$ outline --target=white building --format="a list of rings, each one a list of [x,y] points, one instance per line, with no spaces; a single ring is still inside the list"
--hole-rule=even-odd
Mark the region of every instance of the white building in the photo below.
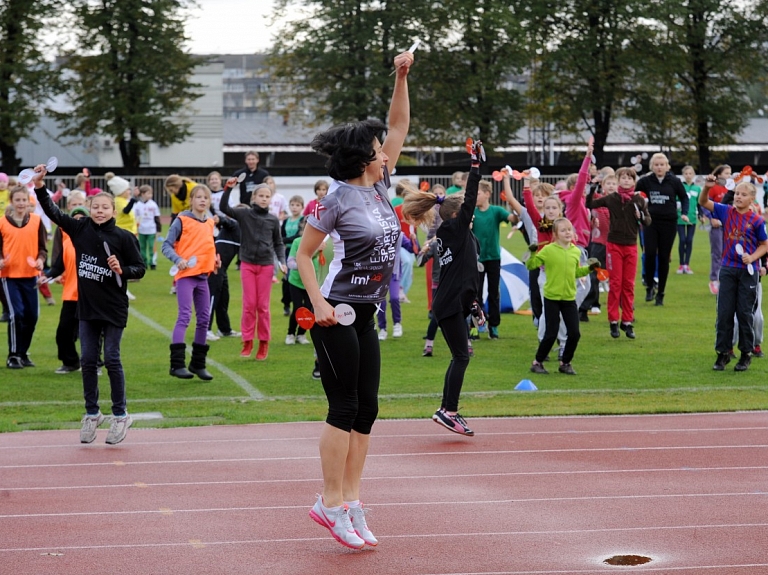
[[[187,116],[180,116],[177,120],[190,122],[190,135],[184,142],[167,146],[151,144],[142,162],[143,167],[215,168],[223,166],[223,63],[214,59],[195,67],[191,82],[201,85],[201,97],[190,104],[190,110]],[[63,167],[113,168],[123,166],[118,145],[113,138],[106,136],[92,137],[83,142],[72,142],[59,137],[60,130],[58,124],[50,117],[44,116],[29,138],[22,139],[17,148],[17,155],[21,160],[23,166],[31,166],[55,155]],[[66,111],[68,105],[63,99],[53,103],[57,110]]]

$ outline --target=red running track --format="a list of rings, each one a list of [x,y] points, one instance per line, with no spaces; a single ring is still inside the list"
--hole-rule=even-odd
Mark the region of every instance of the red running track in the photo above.
[[[380,541],[378,548],[355,551],[342,547],[307,516],[321,485],[317,440],[323,423],[308,423],[161,429],[132,429],[123,445],[107,446],[103,429],[94,445],[78,444],[78,431],[29,432],[0,435],[0,571],[1,575],[110,573],[115,574],[384,574],[556,574],[577,573],[768,574],[768,413],[767,412],[654,416],[473,419],[474,439],[454,435],[429,421],[377,421],[363,484],[370,526]],[[613,555],[644,555],[652,560],[642,566],[610,566],[603,562]]]

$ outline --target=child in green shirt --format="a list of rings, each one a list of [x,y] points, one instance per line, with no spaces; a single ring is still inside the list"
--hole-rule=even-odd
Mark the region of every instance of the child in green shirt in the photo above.
[[[530,369],[533,373],[548,374],[542,363],[552,348],[557,338],[561,314],[567,330],[567,338],[559,368],[560,373],[576,375],[571,364],[580,336],[578,308],[576,304],[576,291],[575,278],[586,276],[600,265],[594,257],[587,260],[588,266],[579,266],[581,251],[573,242],[574,232],[571,222],[565,218],[557,218],[553,224],[553,241],[536,253],[539,246],[536,242],[529,247],[532,253],[525,266],[531,270],[543,265],[545,270],[546,280],[543,287],[544,305],[544,315],[546,323],[545,334],[539,345],[535,358]]]

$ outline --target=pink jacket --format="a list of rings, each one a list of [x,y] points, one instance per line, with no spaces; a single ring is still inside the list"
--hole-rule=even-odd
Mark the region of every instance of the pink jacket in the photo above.
[[[573,190],[561,192],[559,196],[565,207],[565,215],[571,222],[573,226],[576,239],[575,242],[578,246],[586,249],[590,243],[591,233],[590,214],[586,207],[586,199],[584,193],[589,173],[590,157],[586,156],[584,159],[578,174],[577,182]]]

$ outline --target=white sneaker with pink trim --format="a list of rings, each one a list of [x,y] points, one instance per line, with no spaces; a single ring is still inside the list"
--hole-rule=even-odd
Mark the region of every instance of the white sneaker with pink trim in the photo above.
[[[331,509],[324,506],[322,502],[322,496],[318,495],[317,501],[309,513],[310,517],[319,524],[327,528],[335,539],[344,546],[355,549],[360,549],[364,547],[365,541],[358,535],[353,527],[347,511],[343,506]]]

